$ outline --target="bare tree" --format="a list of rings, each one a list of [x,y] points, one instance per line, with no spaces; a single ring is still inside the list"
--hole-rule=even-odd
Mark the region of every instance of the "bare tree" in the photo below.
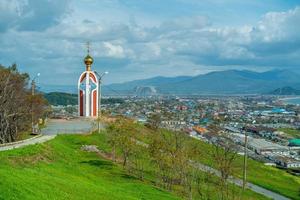
[[[237,153],[236,146],[232,140],[224,134],[220,134],[216,143],[212,151],[212,157],[216,166],[215,165],[216,168],[220,173],[219,181],[218,186],[220,194],[220,199],[233,199],[235,198],[231,195],[235,195],[234,193],[230,193],[230,186],[228,182],[228,180],[234,173],[234,162],[237,156]],[[234,189],[234,186],[232,186],[232,189]]]
[[[133,120],[123,117],[118,117],[118,119],[112,124],[108,126],[108,141],[112,148],[113,154],[115,160],[116,154],[116,148],[120,149],[123,161],[122,164],[124,168],[127,164],[128,160],[131,155],[136,144],[135,136],[137,133],[137,131],[134,123]]]
[[[15,64],[8,68],[0,66],[0,143],[12,142],[16,140],[19,132],[25,130],[29,128],[31,118],[30,115],[31,112],[35,112],[37,118],[43,115],[43,112],[45,108],[46,102],[41,95],[36,95],[33,99],[27,89],[27,87],[29,78],[28,74],[22,74],[18,72]]]
[[[186,137],[183,133],[179,132],[173,132],[165,130],[160,130],[156,132],[158,133],[152,135],[152,140],[150,144],[149,149],[150,157],[155,165],[157,170],[158,183],[167,189],[172,190],[173,186],[178,185],[183,186],[183,187],[190,198],[192,197],[192,173],[191,169],[192,167],[189,163],[190,154],[189,150],[189,146],[187,143]]]
[[[147,121],[146,126],[150,128],[151,129],[156,130],[160,127],[161,121],[161,115],[158,113],[152,113],[149,117]]]
[[[142,145],[139,145],[136,143],[135,147],[134,147],[130,157],[132,172],[133,173],[140,179],[142,180],[144,179],[145,161],[146,155],[145,155],[147,151],[146,147]]]

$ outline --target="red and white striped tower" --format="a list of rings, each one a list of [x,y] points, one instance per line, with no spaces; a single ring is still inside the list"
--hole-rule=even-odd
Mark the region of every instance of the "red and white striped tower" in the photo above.
[[[84,60],[85,66],[86,64],[86,71],[83,72],[80,76],[78,82],[78,106],[79,104],[78,110],[79,116],[88,117],[97,117],[98,115],[98,102],[99,94],[98,96],[99,89],[99,85],[98,78],[95,73],[95,72],[91,71],[91,66],[93,63],[93,59],[89,54],[89,43],[88,45],[88,53]]]

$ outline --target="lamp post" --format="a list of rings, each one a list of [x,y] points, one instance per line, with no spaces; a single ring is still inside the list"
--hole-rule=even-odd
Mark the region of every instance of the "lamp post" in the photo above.
[[[35,94],[35,89],[36,85],[35,81],[40,75],[40,73],[37,73],[35,77],[32,79],[31,84],[31,94],[32,98],[31,103],[31,122],[32,134],[35,134],[34,122],[34,118],[33,105],[33,98]]]
[[[246,186],[246,181],[247,173],[246,175],[247,167],[247,150],[248,138],[246,130],[244,130],[244,137],[245,135],[244,142],[244,160],[243,175],[243,190],[245,190]],[[253,119],[252,124],[254,124],[257,122],[254,120]]]
[[[104,76],[109,73],[107,72],[109,71],[106,71],[100,75],[98,72],[94,71],[95,73],[98,77],[98,117],[97,115],[98,119],[97,120],[98,122],[97,127],[98,125],[97,129],[98,127],[98,133],[100,133],[100,127],[101,111],[101,97],[102,99],[101,90],[101,81],[103,77]]]
[[[247,147],[248,139],[246,131],[244,129],[244,156],[243,171],[243,183],[242,187],[244,191],[246,187],[246,178],[247,162]]]

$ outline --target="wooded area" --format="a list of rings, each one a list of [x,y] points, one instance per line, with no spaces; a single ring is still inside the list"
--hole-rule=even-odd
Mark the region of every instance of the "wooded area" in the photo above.
[[[44,115],[46,110],[47,102],[41,94],[31,95],[29,87],[29,82],[30,78],[27,73],[20,73],[17,69],[16,64],[9,67],[5,67],[0,64],[0,143],[14,142],[17,138],[19,133],[23,131],[29,130],[31,126],[31,119],[35,124],[39,118],[40,118]]]
[[[78,96],[79,95],[75,94],[60,92],[52,92],[44,94],[45,97],[49,103],[50,104],[55,106],[60,105],[64,106],[71,105],[77,105],[78,103]],[[101,103],[104,104],[125,103],[124,102],[124,100],[120,98],[103,98]]]
[[[223,148],[216,144],[212,150],[213,151],[199,152],[198,143],[193,140],[189,137],[181,132],[176,132],[158,128],[156,126],[156,118],[152,118],[147,125],[148,128],[133,121],[134,120],[119,116],[116,120],[107,127],[107,140],[111,148],[112,160],[121,163],[126,170],[143,181],[146,171],[151,171],[156,178],[156,184],[170,191],[175,191],[184,197],[190,199],[209,199],[217,197],[220,199],[240,199],[242,195],[234,185],[228,183],[229,177],[233,175],[234,166],[233,163],[237,155],[232,143],[229,139],[225,137],[219,141],[223,143]],[[211,173],[204,172],[197,166],[197,157],[203,154],[210,154],[212,159],[211,162],[217,163],[216,169],[220,172],[220,178]]]

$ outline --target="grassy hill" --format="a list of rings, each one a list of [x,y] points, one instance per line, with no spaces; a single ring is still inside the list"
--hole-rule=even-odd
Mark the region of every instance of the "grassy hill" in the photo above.
[[[247,180],[252,183],[292,199],[299,199],[300,179],[298,176],[295,176],[282,169],[279,169],[275,167],[263,165],[265,164],[249,158],[247,168]],[[205,142],[188,137],[191,143],[197,145],[197,149],[199,149],[199,152],[197,156],[197,160],[202,163],[217,169],[218,163],[214,162],[213,155],[214,148],[212,145]],[[243,175],[243,156],[238,155],[233,164],[233,175],[242,179]],[[147,142],[147,137],[138,138]],[[147,132],[145,128],[141,128],[143,133]]]
[[[158,187],[154,186],[155,179],[150,166],[143,182],[132,176],[128,175],[119,165],[105,159],[94,153],[85,152],[80,149],[82,145],[89,144],[97,145],[101,149],[105,151],[109,151],[109,147],[105,141],[105,135],[101,134],[93,134],[91,135],[62,135],[58,136],[53,140],[46,143],[13,150],[4,152],[0,152],[0,199],[73,199],[99,199],[103,200],[110,199],[133,199],[181,199],[179,194],[170,193]],[[265,199],[267,198],[247,190],[243,199]],[[213,186],[211,189],[211,199],[218,199],[215,195]],[[238,194],[242,189],[236,188]]]
[[[4,152],[0,152],[0,199],[10,200],[11,199],[70,199],[109,199],[113,200],[120,199],[128,199],[132,200],[137,199],[179,199],[172,194],[155,187],[150,181],[140,181],[131,176],[129,176],[117,165],[100,157],[94,153],[85,152],[80,150],[81,144],[92,143],[99,143],[101,138],[93,136],[59,136],[55,139],[47,143]]]
[[[248,159],[247,176],[247,180],[257,185],[275,192],[283,195],[292,199],[299,199],[300,179],[299,177],[292,175],[285,171],[271,166],[267,166],[257,161],[252,159]],[[199,155],[199,161],[216,168],[217,163],[213,163],[211,155],[209,152],[214,151],[211,145],[200,141],[196,141],[198,142],[198,146],[203,152],[203,154]],[[238,156],[234,163],[235,172],[234,173],[236,177],[242,178],[243,156]]]

